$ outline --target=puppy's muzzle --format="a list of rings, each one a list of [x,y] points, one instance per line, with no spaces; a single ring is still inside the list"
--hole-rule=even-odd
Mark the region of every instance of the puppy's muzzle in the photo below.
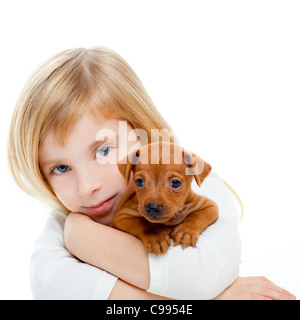
[[[160,215],[162,211],[163,206],[156,203],[150,203],[145,205],[145,210],[149,219],[159,220],[161,218]]]

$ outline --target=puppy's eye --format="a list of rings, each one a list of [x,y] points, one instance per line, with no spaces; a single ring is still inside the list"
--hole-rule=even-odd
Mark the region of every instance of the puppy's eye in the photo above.
[[[139,178],[135,180],[135,183],[137,187],[143,187],[144,185],[144,180],[141,178]]]
[[[180,188],[182,184],[179,180],[174,179],[170,181],[170,187],[176,189]]]

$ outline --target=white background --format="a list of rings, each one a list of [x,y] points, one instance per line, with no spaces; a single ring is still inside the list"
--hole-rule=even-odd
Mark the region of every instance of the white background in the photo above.
[[[0,84],[1,92],[0,141],[1,145],[0,166],[0,192],[2,209],[0,215],[0,299],[31,299],[29,283],[29,259],[34,241],[41,231],[48,209],[37,200],[29,198],[17,188],[8,171],[6,159],[6,142],[10,119],[19,93],[31,71],[38,65],[57,52],[68,48],[102,46],[110,47],[123,56],[138,74],[158,108],[176,132],[183,146],[196,152],[213,165],[216,171],[237,190],[245,206],[245,215],[239,227],[243,244],[243,257],[241,265],[241,275],[263,275],[300,298],[300,211],[299,202],[300,160],[299,143],[300,131],[299,122],[300,93],[300,1],[281,0],[222,1],[178,0],[112,0],[100,1],[85,0],[19,1],[1,1],[0,8],[1,50],[0,55]]]

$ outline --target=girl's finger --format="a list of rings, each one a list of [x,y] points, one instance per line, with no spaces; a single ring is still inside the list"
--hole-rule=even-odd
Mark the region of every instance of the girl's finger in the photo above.
[[[258,295],[263,296],[267,298],[269,298],[269,300],[295,300],[295,298],[294,296],[290,294],[286,294],[281,292],[279,292],[276,290],[265,288],[257,288],[258,294]]]
[[[258,277],[258,279],[256,285],[259,287],[268,289],[272,291],[276,292],[283,297],[287,296],[290,299],[296,299],[294,298],[296,297],[286,290],[276,285],[271,281],[263,277]]]
[[[272,300],[270,297],[264,296],[258,294],[254,294],[253,296],[253,300]]]

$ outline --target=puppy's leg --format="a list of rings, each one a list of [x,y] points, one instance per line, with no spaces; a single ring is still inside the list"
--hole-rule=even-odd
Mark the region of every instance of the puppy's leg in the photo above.
[[[160,225],[154,224],[149,222],[142,217],[138,217],[137,214],[134,217],[132,214],[132,209],[123,208],[117,214],[112,221],[111,226],[115,228],[133,235],[143,241],[145,248],[148,253],[152,253],[158,255],[166,253],[171,244],[171,241],[169,236],[168,229]]]
[[[170,236],[173,240],[175,246],[181,244],[183,249],[184,247],[191,246],[195,247],[200,234],[210,225],[214,223],[218,218],[218,208],[216,204],[211,200],[205,197],[203,202],[202,200],[201,206],[199,209],[199,200],[195,207],[182,223],[175,227],[170,234]]]

